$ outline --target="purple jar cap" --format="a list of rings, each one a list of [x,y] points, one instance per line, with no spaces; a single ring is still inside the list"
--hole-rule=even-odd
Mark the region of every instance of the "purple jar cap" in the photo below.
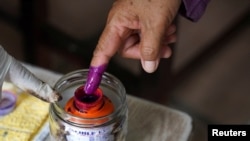
[[[0,116],[3,116],[13,111],[14,108],[16,104],[17,98],[15,94],[11,92],[7,91],[2,91],[2,97],[0,101]]]

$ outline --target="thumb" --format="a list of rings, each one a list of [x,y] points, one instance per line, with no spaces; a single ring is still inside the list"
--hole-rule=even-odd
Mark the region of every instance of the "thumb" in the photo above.
[[[61,99],[61,96],[57,93],[47,84],[43,82],[36,77],[29,71],[24,67],[13,57],[6,52],[3,47],[0,46],[0,65],[2,69],[2,71],[0,74],[0,86],[2,86],[3,80],[7,79],[6,80],[11,82],[21,89],[26,90],[26,91],[42,100],[49,102],[53,102],[57,101]]]
[[[0,101],[2,97],[2,86],[5,79],[7,73],[9,69],[10,63],[9,58],[10,58],[9,56],[2,46],[0,44],[0,69],[1,67],[0,76]]]
[[[142,67],[146,72],[150,73],[154,72],[157,68],[159,63],[160,56],[160,52],[162,45],[162,41],[166,30],[165,29],[166,26],[164,25],[158,25],[154,24],[154,25],[145,26],[142,28],[141,39],[140,50]]]
[[[36,97],[47,102],[54,102],[59,100],[63,98],[56,92],[52,89],[52,87],[47,84],[48,83],[43,82],[39,79],[32,73],[16,60],[12,57],[11,59],[12,59],[8,73],[6,77],[7,79],[21,89],[26,91]]]

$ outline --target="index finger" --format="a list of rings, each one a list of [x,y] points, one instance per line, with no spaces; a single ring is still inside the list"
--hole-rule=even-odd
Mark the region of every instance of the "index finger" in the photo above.
[[[103,32],[94,51],[93,56],[91,60],[90,66],[95,67],[101,66],[103,65],[107,65],[109,61],[115,54],[119,48],[119,47],[121,44],[122,40],[117,31],[115,28],[115,27],[106,26],[106,27]]]
[[[114,56],[122,42],[122,38],[121,34],[118,33],[119,29],[118,31],[115,26],[111,26],[113,27],[107,25],[104,30],[94,51],[90,66],[88,75],[86,83],[84,89],[86,94],[92,94],[98,87],[101,81],[102,75],[105,71],[107,67],[108,63],[112,56]]]

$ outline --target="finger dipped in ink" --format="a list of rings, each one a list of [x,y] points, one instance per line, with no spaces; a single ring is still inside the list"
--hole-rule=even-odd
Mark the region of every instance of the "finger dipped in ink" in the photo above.
[[[102,76],[105,71],[107,67],[106,63],[105,65],[103,65],[96,67],[91,66],[89,69],[89,71],[87,79],[85,86],[85,88],[84,89],[86,94],[91,94],[96,91],[99,86],[102,78]]]
[[[66,112],[72,114],[72,115],[84,118],[97,118],[106,116],[110,114],[114,111],[114,105],[110,99],[106,96],[105,96],[100,88],[97,89],[94,93],[90,94],[88,94],[84,93],[84,86],[80,86],[75,92],[74,97],[71,98],[67,103],[64,108]],[[77,122],[79,121],[74,121]]]

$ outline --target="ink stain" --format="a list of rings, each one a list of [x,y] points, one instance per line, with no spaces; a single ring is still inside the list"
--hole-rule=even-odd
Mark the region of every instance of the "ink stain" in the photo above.
[[[102,100],[103,98],[103,94],[101,90],[101,89],[98,88],[97,90],[92,93],[89,94],[85,92],[85,86],[83,86],[85,85],[81,86],[75,90],[74,99],[74,104],[77,109],[81,111],[85,111],[91,108],[93,108],[97,106]]]
[[[92,103],[96,101],[96,100],[100,97],[94,94],[83,94],[78,100],[84,103]]]
[[[93,93],[89,94],[85,92],[85,87],[84,85],[77,88],[74,93],[74,97],[70,98],[69,100],[66,104],[64,108],[66,112],[67,112],[74,115],[75,116],[86,118],[94,118],[106,116],[114,111],[114,106],[112,102],[108,97],[104,95],[101,89],[102,88],[99,88],[95,91]]]
[[[78,88],[75,92],[75,98],[80,102],[88,104],[93,103],[97,101],[101,95],[102,94],[97,93],[99,92],[97,91],[91,94],[86,94],[84,90],[84,86],[82,86]]]
[[[67,108],[69,109],[67,111],[71,112],[71,108]]]

